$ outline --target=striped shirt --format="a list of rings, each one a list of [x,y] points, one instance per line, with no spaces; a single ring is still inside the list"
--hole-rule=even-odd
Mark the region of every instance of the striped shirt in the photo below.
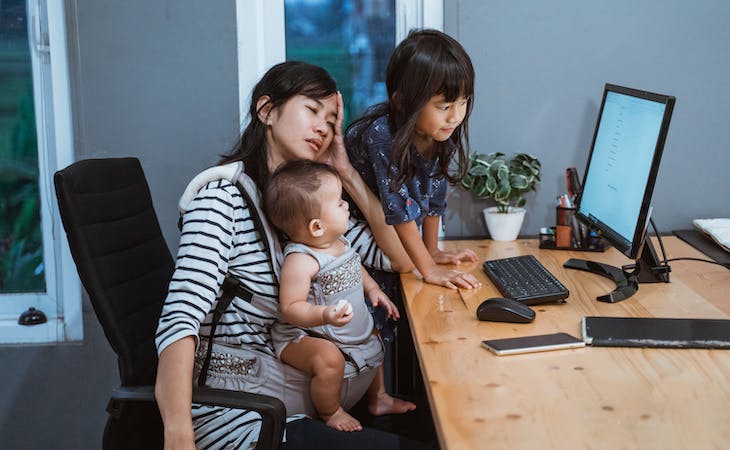
[[[227,180],[211,181],[198,192],[184,213],[182,230],[175,269],[159,321],[156,339],[158,354],[173,342],[188,336],[209,336],[213,309],[221,293],[221,286],[227,273],[231,273],[245,288],[270,302],[260,309],[236,297],[222,316],[216,330],[214,341],[234,346],[245,346],[252,350],[274,355],[270,332],[272,325],[278,318],[278,276],[282,253],[277,241],[274,245],[276,256],[272,262],[264,244],[265,234],[256,230],[250,207],[256,208],[263,223],[268,224],[258,205],[248,205],[236,186]],[[257,435],[260,422],[256,413],[193,405],[193,413],[196,430],[196,444],[200,447],[218,448],[242,445],[244,449]],[[390,262],[377,247],[366,224],[352,220],[345,235],[359,254],[366,266],[389,270]],[[196,418],[222,417],[226,414],[235,416],[225,418],[229,423],[226,432],[216,437],[221,430],[211,426],[206,428]],[[236,429],[238,442],[232,446],[230,432]],[[254,203],[258,202],[258,195],[251,195]],[[250,187],[252,181],[244,176]]]

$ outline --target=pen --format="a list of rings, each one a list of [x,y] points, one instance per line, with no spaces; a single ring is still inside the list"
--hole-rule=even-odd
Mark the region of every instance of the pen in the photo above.
[[[577,171],[575,167],[571,166],[566,169],[566,178],[568,186],[568,190],[575,204],[578,200],[578,198],[582,192],[582,188]]]

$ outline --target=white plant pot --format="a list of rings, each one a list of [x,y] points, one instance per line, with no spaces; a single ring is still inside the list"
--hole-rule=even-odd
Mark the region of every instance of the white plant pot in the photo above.
[[[509,207],[508,213],[500,213],[498,207],[488,207],[483,210],[485,220],[491,238],[496,241],[511,241],[517,238],[523,222],[526,210],[523,208]]]

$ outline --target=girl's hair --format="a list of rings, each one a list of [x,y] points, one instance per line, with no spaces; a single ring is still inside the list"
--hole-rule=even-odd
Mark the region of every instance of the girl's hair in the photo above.
[[[306,227],[310,220],[319,217],[321,209],[321,198],[318,192],[323,183],[326,176],[330,175],[339,180],[339,176],[335,169],[326,164],[307,160],[299,159],[286,162],[278,167],[273,173],[265,191],[263,203],[266,214],[272,224],[290,237],[294,237],[298,231]]]
[[[321,99],[329,96],[337,92],[336,82],[324,68],[304,62],[288,61],[275,65],[269,69],[255,86],[252,92],[250,106],[248,114],[249,122],[234,147],[228,154],[222,155],[221,164],[239,161],[244,161],[245,171],[252,179],[260,189],[264,190],[269,178],[269,172],[267,164],[269,151],[266,139],[266,125],[260,120],[258,115],[259,111],[270,104],[274,108],[280,107],[293,97],[297,95],[301,95],[314,99]],[[257,102],[263,96],[268,96],[269,100],[257,110]]]
[[[369,124],[382,115],[389,114],[391,128],[394,132],[391,160],[399,169],[398,177],[392,182],[392,189],[413,178],[414,170],[410,148],[416,122],[422,109],[433,96],[442,94],[447,102],[454,102],[463,96],[467,98],[467,109],[464,119],[447,141],[434,143],[434,149],[440,160],[440,170],[450,183],[457,183],[466,173],[469,148],[468,129],[468,120],[473,107],[474,71],[470,58],[459,42],[440,31],[425,29],[412,31],[395,49],[388,63],[386,74],[388,101],[374,106],[362,117],[349,126],[347,131],[355,130],[354,143],[359,146]],[[454,154],[458,154],[458,163],[454,175],[450,174],[449,167]]]

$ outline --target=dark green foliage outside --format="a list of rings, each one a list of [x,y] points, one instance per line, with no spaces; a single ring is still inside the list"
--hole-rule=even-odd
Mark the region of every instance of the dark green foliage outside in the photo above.
[[[45,292],[45,286],[40,215],[38,171],[37,140],[31,81],[27,79],[22,93],[6,91],[11,86],[17,89],[17,83],[9,82],[4,78],[0,80],[0,102],[4,107],[11,96],[19,99],[14,118],[5,116],[3,122],[11,125],[5,130],[7,138],[0,148],[0,293],[35,292]]]

